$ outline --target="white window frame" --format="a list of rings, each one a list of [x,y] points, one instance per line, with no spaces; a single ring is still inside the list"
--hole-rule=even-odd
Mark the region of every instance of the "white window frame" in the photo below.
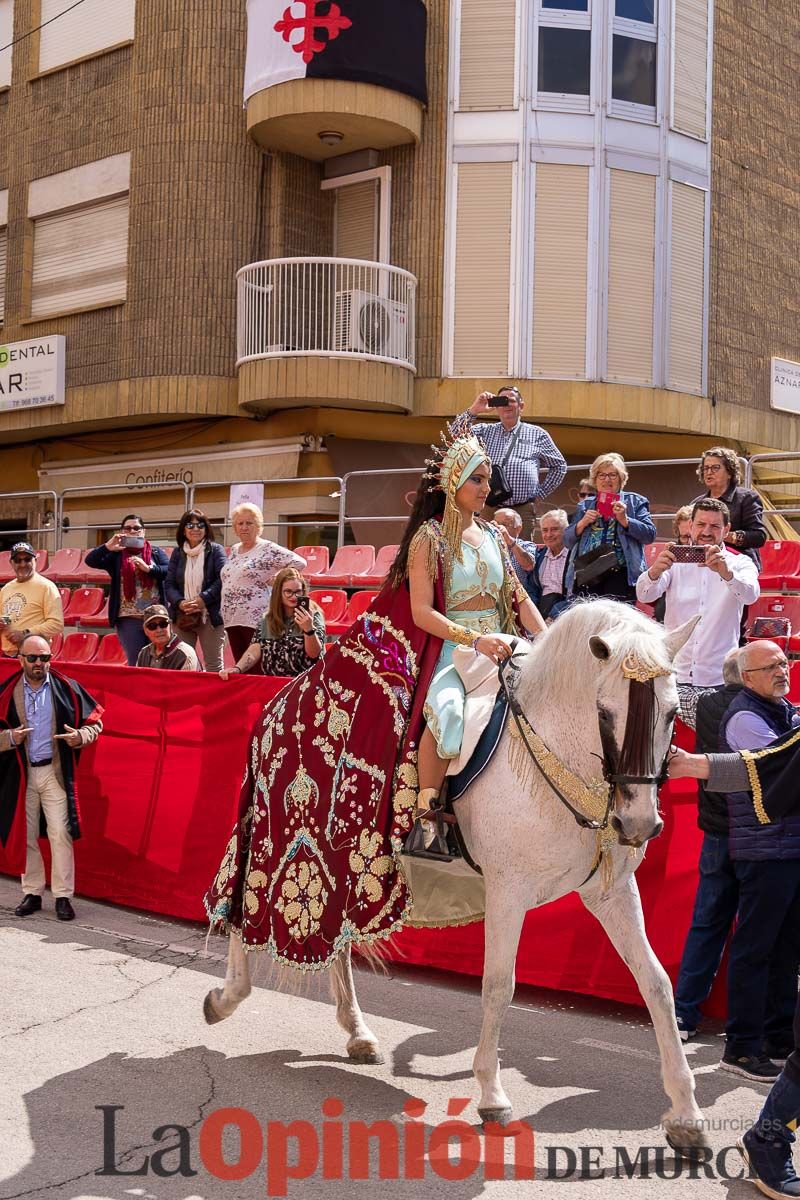
[[[579,113],[593,113],[595,109],[595,99],[596,85],[594,43],[592,36],[593,18],[593,8],[595,4],[602,4],[604,0],[588,0],[587,12],[544,8],[541,0],[535,0],[533,28],[531,42],[530,68],[532,107],[546,110]],[[555,28],[590,31],[590,74],[588,95],[539,91],[538,58],[539,34],[542,28]]]
[[[617,17],[615,13],[615,0],[609,0],[609,31],[605,66],[606,88],[606,99],[609,115],[649,124],[656,124],[660,120],[662,107],[660,103],[662,63],[660,27],[661,15],[669,0],[655,0],[656,6],[655,19],[653,24]],[[656,44],[655,106],[614,99],[612,95],[613,71],[613,42],[615,35]]]
[[[372,180],[378,180],[378,257],[377,261],[389,265],[391,260],[391,166],[383,166],[321,181],[321,191],[332,191]]]

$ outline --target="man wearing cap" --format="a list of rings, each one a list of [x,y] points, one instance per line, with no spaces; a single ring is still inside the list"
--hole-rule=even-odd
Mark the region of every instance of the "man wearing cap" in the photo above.
[[[101,734],[103,708],[74,680],[50,669],[50,645],[44,637],[28,634],[20,644],[19,661],[21,668],[0,686],[0,838],[6,870],[21,873],[23,897],[14,914],[23,918],[41,910],[46,876],[37,840],[47,832],[52,858],[51,884],[57,918],[65,922],[75,918],[71,902],[75,882],[73,840],[81,835],[75,775],[80,752]]]
[[[0,639],[4,652],[11,656],[17,656],[22,642],[28,634],[36,634],[50,641],[64,629],[63,613],[59,590],[53,582],[45,578],[36,571],[36,553],[32,545],[23,541],[15,544],[11,550],[10,559],[16,578],[0,588]]]
[[[200,671],[199,662],[194,648],[180,639],[173,631],[168,611],[163,605],[155,604],[146,608],[143,615],[143,629],[150,643],[140,650],[135,666],[172,670]]]

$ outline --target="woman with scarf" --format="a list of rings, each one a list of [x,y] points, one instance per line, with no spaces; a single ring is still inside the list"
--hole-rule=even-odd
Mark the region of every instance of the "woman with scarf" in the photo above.
[[[142,518],[137,514],[129,514],[122,518],[119,530],[106,543],[91,550],[85,556],[86,565],[107,571],[111,579],[109,597],[109,623],[114,628],[125,653],[128,664],[134,666],[141,649],[149,643],[143,628],[143,613],[150,605],[165,603],[164,585],[168,567],[168,557],[160,547],[154,546],[147,540]]]
[[[221,573],[226,561],[225,550],[215,542],[213,531],[202,510],[194,509],[184,513],[179,522],[176,535],[176,549],[170,558],[165,587],[167,603],[177,635],[194,648],[201,643],[205,672],[217,672],[222,669],[225,632],[220,608],[222,584]]]
[[[490,467],[485,450],[470,430],[456,424],[426,467],[392,573],[372,605],[312,668],[288,683],[268,705],[251,733],[238,816],[216,878],[205,899],[211,925],[241,936],[246,949],[265,948],[277,962],[302,970],[323,969],[349,944],[367,944],[388,936],[407,918],[409,895],[399,855],[415,817],[430,810],[451,758],[459,753],[464,719],[464,690],[451,662],[458,643],[499,664],[510,652],[503,634],[543,631],[545,625],[520,584],[496,531],[476,517],[488,496]]]

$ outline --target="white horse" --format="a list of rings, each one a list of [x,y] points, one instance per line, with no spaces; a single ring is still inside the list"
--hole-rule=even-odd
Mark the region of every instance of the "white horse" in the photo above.
[[[692,632],[697,617],[671,634],[633,608],[609,600],[575,605],[520,656],[513,691],[530,741],[534,730],[553,757],[542,759],[565,798],[576,793],[569,783],[597,781],[603,760],[608,774],[621,777],[609,787],[606,834],[582,826],[535,764],[509,722],[492,760],[456,805],[458,817],[470,854],[482,866],[486,892],[485,959],[482,991],[483,1023],[473,1067],[480,1090],[478,1109],[483,1122],[509,1122],[513,1110],[501,1083],[498,1054],[501,1025],[513,996],[515,960],[525,912],[576,890],[632,972],[652,1018],[661,1059],[663,1085],[672,1105],[662,1119],[669,1144],[690,1155],[706,1145],[694,1084],[677,1031],[670,980],[648,944],[634,871],[642,860],[646,841],[660,832],[656,776],[667,755],[678,699],[670,663]],[[353,1062],[382,1062],[377,1040],[365,1022],[355,994],[349,949],[330,968],[338,1021],[348,1035],[347,1052]],[[239,937],[231,936],[225,985],[208,993],[203,1010],[209,1023],[227,1018],[250,991],[249,965]],[[616,835],[598,870],[598,837]],[[520,762],[528,762],[528,777],[520,781]],[[638,710],[630,703],[636,691]]]

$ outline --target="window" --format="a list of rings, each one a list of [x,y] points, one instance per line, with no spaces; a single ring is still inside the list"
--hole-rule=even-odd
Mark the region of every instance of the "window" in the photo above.
[[[708,86],[709,0],[675,0],[672,57],[672,101],[671,122],[672,128],[703,140],[707,139],[708,113],[707,90]]]
[[[0,53],[0,89],[10,87],[12,74],[12,48],[10,44],[13,40],[14,10],[13,0],[0,0],[0,46],[9,47]]]
[[[121,154],[33,181],[28,190],[28,217],[33,221],[33,246],[29,302],[30,316],[34,318],[105,306],[125,301],[127,289],[127,255],[129,205],[130,155]]]
[[[460,19],[459,88],[457,107],[461,110],[481,109],[486,110],[514,108],[516,104],[515,60],[517,16],[516,0],[460,0]]]
[[[582,165],[537,163],[535,169],[534,295],[533,300],[533,373],[534,377],[565,378],[586,378],[587,293],[589,232],[589,202],[590,168]]]
[[[588,0],[552,0],[541,0],[539,16],[537,67],[537,92],[547,105],[547,97],[572,97],[577,108],[587,112],[591,87],[591,23]]]
[[[577,12],[588,12],[588,0],[542,0],[542,9],[556,9],[564,11]]]
[[[705,282],[705,221],[706,191],[680,182],[670,181],[671,227],[670,231],[669,296],[670,317],[667,386],[678,390],[703,394]]]
[[[655,0],[614,0],[613,37],[611,75],[611,102],[618,102],[617,115],[634,115],[630,110],[619,113],[619,105],[633,105],[647,109],[656,109],[656,78],[657,40]]]
[[[333,190],[335,198],[333,233],[333,253],[335,257],[358,259],[374,262],[390,262],[391,168],[387,166],[324,180],[321,186],[323,191]]]
[[[656,176],[613,168],[610,172],[610,211],[608,269],[607,357],[605,377],[613,381],[651,385],[653,381],[653,327],[654,305]]]
[[[84,0],[70,10],[68,0],[41,0],[40,11],[41,29],[39,33],[39,72],[43,73],[132,41],[134,36],[135,0]]]

